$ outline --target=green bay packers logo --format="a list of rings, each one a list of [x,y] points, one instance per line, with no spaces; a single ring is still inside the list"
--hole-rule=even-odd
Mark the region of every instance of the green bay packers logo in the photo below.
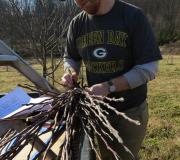
[[[98,48],[93,51],[93,56],[94,56],[99,59],[102,59],[106,57],[107,56],[107,52],[106,49],[102,48]]]

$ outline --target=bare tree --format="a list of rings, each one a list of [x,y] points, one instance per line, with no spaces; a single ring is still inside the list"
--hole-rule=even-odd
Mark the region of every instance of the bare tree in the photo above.
[[[12,31],[17,29],[14,28],[16,27],[15,22],[16,24],[16,19],[13,15],[11,11],[11,8],[8,2],[4,0],[0,0],[0,35],[1,39],[7,38],[5,39],[8,41],[10,46],[13,47],[13,45],[15,41],[16,33]]]
[[[70,1],[65,2],[50,0],[35,0],[32,4],[32,0],[8,0],[11,7],[11,14],[18,20],[14,26],[16,26],[16,29],[13,29],[12,25],[8,25],[15,31],[20,33],[21,37],[17,38],[19,44],[23,45],[24,48],[28,48],[36,59],[42,66],[43,70],[43,77],[50,76],[54,79],[54,72],[58,67],[61,63],[62,57],[64,51],[65,41],[66,34],[69,23],[72,18],[78,11],[74,4]],[[48,69],[47,62],[47,58],[51,56],[51,65]],[[54,59],[58,56],[59,61]]]

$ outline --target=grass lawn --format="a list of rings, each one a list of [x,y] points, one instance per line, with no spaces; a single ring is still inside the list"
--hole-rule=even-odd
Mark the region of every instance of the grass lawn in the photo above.
[[[144,149],[141,150],[141,159],[144,160],[180,160],[180,56],[176,56],[174,60],[175,60],[173,65],[167,65],[167,56],[160,62],[160,69],[158,77],[153,81],[149,83],[149,96],[148,100],[149,104],[149,124],[146,138],[143,146]]]
[[[142,160],[180,160],[180,56],[176,56],[174,60],[174,65],[167,65],[167,56],[166,55],[160,64],[160,69],[158,77],[153,81],[149,83],[148,101],[149,105],[149,121],[147,135],[140,154]],[[6,67],[0,66],[0,94],[6,93],[13,89],[18,84],[23,84],[29,82],[24,78],[16,71],[10,67],[8,72],[6,72]],[[56,72],[56,78],[59,82],[62,71],[61,69]],[[33,64],[32,67],[41,73],[40,65]]]

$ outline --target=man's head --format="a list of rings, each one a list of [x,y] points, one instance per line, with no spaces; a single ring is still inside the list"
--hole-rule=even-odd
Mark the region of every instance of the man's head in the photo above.
[[[96,14],[97,14],[100,8],[101,0],[74,0],[75,2],[78,6],[89,14],[95,15]]]

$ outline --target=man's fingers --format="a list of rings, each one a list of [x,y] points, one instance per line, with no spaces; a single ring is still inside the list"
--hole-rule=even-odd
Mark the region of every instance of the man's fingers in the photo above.
[[[72,76],[68,74],[65,74],[61,79],[61,81],[64,85],[69,87],[73,87],[73,83]]]
[[[104,96],[99,95],[101,96],[97,95],[95,95],[91,89],[91,88],[86,87],[85,90],[86,91],[91,95],[94,97],[99,100],[103,100],[104,98]]]
[[[85,91],[92,95],[93,93],[90,88],[86,87],[85,86]]]
[[[64,74],[61,79],[61,83],[65,86],[69,87],[70,88],[74,87],[75,83],[76,81],[77,83],[78,77],[78,76],[76,72],[71,72],[69,73],[64,73]]]
[[[74,71],[71,76],[72,79],[74,79],[72,80],[76,82],[78,79],[78,77],[76,73]]]

